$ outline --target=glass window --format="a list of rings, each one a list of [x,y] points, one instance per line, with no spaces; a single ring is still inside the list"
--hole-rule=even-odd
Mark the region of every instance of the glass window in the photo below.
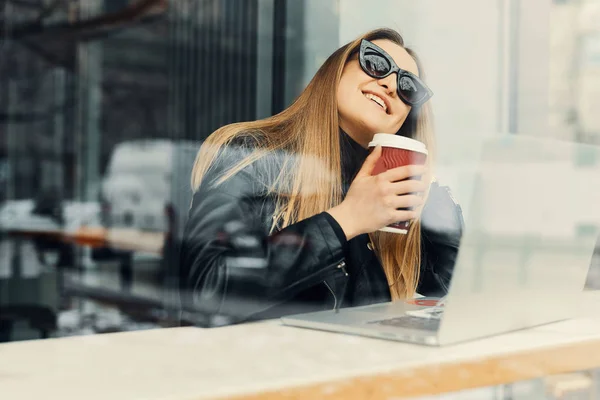
[[[0,311],[14,307],[15,323],[0,325],[0,341],[189,325],[210,326],[227,323],[226,319],[181,306],[179,253],[192,198],[191,172],[200,146],[215,131],[225,125],[277,115],[293,103],[332,51],[373,27],[388,26],[399,29],[424,62],[428,85],[432,87],[440,160],[449,164],[471,153],[472,138],[494,132],[528,133],[588,143],[600,143],[599,101],[600,75],[600,35],[598,2],[570,1],[498,1],[493,7],[479,0],[464,1],[460,9],[452,2],[380,0],[377,7],[362,0],[202,0],[154,1],[124,0],[20,1],[6,0],[0,6]],[[42,330],[25,324],[33,309],[49,314],[51,322]],[[439,176],[457,187],[464,177],[441,171]],[[600,287],[597,257],[587,285]]]

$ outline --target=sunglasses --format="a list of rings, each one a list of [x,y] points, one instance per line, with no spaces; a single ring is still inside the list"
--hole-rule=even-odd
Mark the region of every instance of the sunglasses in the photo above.
[[[366,74],[373,78],[382,79],[394,73],[397,73],[397,92],[400,99],[406,104],[415,107],[423,104],[432,97],[433,93],[420,78],[408,71],[399,68],[390,55],[378,46],[363,38],[361,42],[359,53],[359,62],[361,67]]]

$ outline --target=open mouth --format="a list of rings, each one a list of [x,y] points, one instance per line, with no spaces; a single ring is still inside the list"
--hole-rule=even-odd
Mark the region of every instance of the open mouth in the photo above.
[[[379,106],[383,111],[387,113],[387,106],[384,100],[378,96],[371,93],[363,93],[365,97],[373,102]]]

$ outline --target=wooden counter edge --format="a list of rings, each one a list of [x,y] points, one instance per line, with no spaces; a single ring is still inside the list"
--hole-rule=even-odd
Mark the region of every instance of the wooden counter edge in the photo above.
[[[232,400],[317,399],[362,400],[392,398],[396,399],[435,395],[528,380],[561,373],[591,369],[600,367],[600,338],[588,341],[551,348],[546,348],[506,355],[494,356],[474,361],[445,363],[434,366],[418,367],[413,369],[344,379],[309,385],[284,388],[280,390],[218,398]]]

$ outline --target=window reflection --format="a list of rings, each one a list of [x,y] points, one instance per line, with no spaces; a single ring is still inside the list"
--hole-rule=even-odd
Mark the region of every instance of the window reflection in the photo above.
[[[360,1],[310,1],[166,0],[4,1],[0,7],[0,311],[13,306],[15,321],[0,320],[0,341],[170,326],[181,324],[223,324],[193,309],[181,309],[179,290],[179,245],[192,196],[190,174],[198,148],[208,135],[223,125],[265,117],[279,112],[292,102],[327,56],[350,37],[387,22],[403,27],[404,21],[389,21]],[[495,114],[511,95],[495,80],[503,73],[526,74],[513,49],[496,47],[488,43],[519,43],[523,53],[530,47],[550,47],[548,62],[534,68],[548,68],[548,81],[539,100],[536,85],[515,87],[533,101],[505,111],[522,123],[531,121],[540,104],[551,104],[539,119],[550,123],[539,128],[542,135],[599,144],[600,132],[597,109],[600,80],[598,13],[598,2],[555,1],[548,13],[551,23],[548,37],[536,38],[528,26],[512,25],[475,2],[472,7],[498,26],[516,27],[521,37],[493,37],[485,44],[507,70],[485,70],[483,61],[474,66],[471,59],[450,58],[426,32],[450,31],[469,36],[484,29],[473,20],[461,25],[428,17],[427,6],[402,1],[385,3],[393,12],[388,15],[404,15],[417,22],[404,28],[435,66],[441,58],[454,65],[433,68],[430,81],[436,88],[441,157],[445,159],[444,148],[465,151],[468,132],[512,125]],[[600,288],[600,253],[592,262],[587,287]],[[474,86],[456,87],[462,80],[445,71],[473,71]]]

